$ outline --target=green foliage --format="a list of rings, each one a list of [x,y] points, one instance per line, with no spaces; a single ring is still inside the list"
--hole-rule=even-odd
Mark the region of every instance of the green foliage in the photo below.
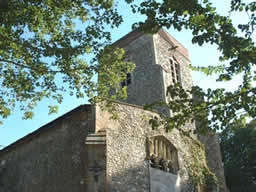
[[[127,73],[130,73],[135,68],[135,64],[131,62],[127,62],[126,59],[125,51],[122,49],[115,47],[110,46],[106,46],[98,55],[99,56],[95,58],[98,63],[98,71],[97,69],[98,77],[98,97],[96,98],[98,101],[105,98],[109,97],[110,92],[114,93],[110,95],[110,99],[117,100],[117,99],[121,100],[125,100],[127,98],[126,91],[127,87],[121,87],[121,83],[127,77]]]
[[[4,118],[10,115],[13,108],[18,104],[24,112],[24,119],[32,118],[33,114],[32,110],[38,102],[45,98],[54,100],[58,103],[62,102],[64,91],[79,98],[86,96],[84,95],[95,96],[99,89],[92,77],[97,73],[102,73],[102,65],[98,65],[98,61],[94,60],[90,62],[85,59],[86,55],[98,55],[105,45],[109,44],[110,40],[110,33],[105,27],[118,27],[122,20],[113,6],[113,0],[104,1],[98,0],[91,1],[81,0],[74,1],[66,0],[59,1],[51,0],[26,0],[22,1],[16,0],[0,1],[0,82],[1,86],[0,95],[0,116]],[[57,106],[49,106],[49,113],[53,113],[57,111]],[[113,68],[119,65],[115,60],[115,65],[110,65]],[[107,77],[112,81],[111,76]]]
[[[229,129],[224,130],[219,137],[221,148],[222,155],[225,171],[225,175],[227,184],[231,192],[239,192],[243,191],[252,192],[256,191],[256,166],[255,168],[256,162],[256,120],[252,120],[249,124],[237,123],[229,126]]]
[[[38,102],[45,98],[52,99],[58,103],[62,103],[62,94],[66,92],[79,98],[86,96],[93,98],[98,91],[100,99],[107,97],[111,87],[115,88],[118,95],[110,99],[125,98],[126,88],[120,88],[119,82],[123,80],[126,74],[134,68],[133,64],[123,61],[125,56],[122,50],[115,49],[109,45],[104,49],[102,48],[110,42],[110,34],[106,26],[113,28],[120,25],[122,18],[114,7],[112,0],[104,1],[99,0],[91,1],[81,0],[73,1],[65,0],[61,1],[47,0],[36,1],[32,0],[18,1],[14,0],[6,1],[1,1],[0,12],[0,77],[1,81],[0,100],[0,116],[4,118],[11,114],[12,109],[18,104],[24,112],[24,118],[31,118],[33,109]],[[238,29],[234,26],[229,16],[221,16],[208,0],[201,1],[193,0],[165,0],[161,1],[151,0],[144,0],[140,5],[136,5],[133,0],[126,0],[131,6],[133,12],[138,12],[147,18],[144,23],[138,23],[134,25],[147,32],[155,32],[161,27],[172,27],[178,30],[190,29],[193,35],[192,42],[201,45],[208,43],[215,44],[221,53],[220,60],[230,64],[205,67],[193,67],[193,69],[204,72],[208,75],[215,73],[219,74],[218,81],[230,81],[234,75],[241,74],[244,80],[237,90],[230,92],[220,89],[203,91],[197,87],[185,91],[177,85],[169,87],[167,94],[173,99],[167,103],[158,103],[158,105],[170,107],[174,114],[171,118],[165,117],[166,123],[166,129],[172,129],[191,121],[201,122],[196,131],[206,133],[209,129],[216,130],[222,129],[232,122],[241,121],[247,116],[256,117],[255,96],[256,89],[253,84],[256,79],[254,68],[256,61],[256,48],[252,37],[255,27],[255,20],[256,2],[246,3],[239,0],[232,0],[230,6],[230,12],[246,12],[248,16],[248,23],[238,25]],[[98,73],[102,84],[96,84],[92,77]],[[93,54],[97,56],[89,63],[84,57]],[[49,113],[56,112],[56,105],[49,107]],[[191,93],[197,100],[191,100]],[[76,27],[83,25],[84,29]],[[210,114],[211,120],[207,119]]]
[[[210,170],[207,165],[206,155],[204,146],[197,140],[187,134],[184,135],[181,131],[180,134],[182,138],[189,148],[190,152],[189,156],[185,158],[189,175],[194,183],[196,188],[196,191],[203,191],[201,192],[213,191],[217,188],[218,184],[217,178],[216,177]]]
[[[211,2],[207,0],[201,1],[181,0],[183,1],[171,0],[156,1],[154,0],[145,0],[139,5],[132,5],[133,11],[138,12],[147,17],[146,22],[134,24],[134,27],[140,27],[145,31],[153,33],[161,27],[173,28],[178,30],[187,29],[191,30],[193,37],[192,42],[202,46],[206,43],[215,44],[222,55],[219,58],[220,62],[224,62],[226,64],[216,64],[216,66],[200,67],[190,67],[194,70],[204,72],[206,75],[219,74],[217,81],[231,81],[234,76],[239,74],[244,77],[240,86],[233,92],[222,89],[210,89],[204,91],[198,87],[194,87],[190,90],[185,90],[178,85],[173,85],[168,88],[167,94],[172,100],[162,105],[167,106],[171,109],[173,117],[166,117],[166,122],[163,122],[171,129],[179,127],[191,121],[196,121],[198,125],[196,132],[207,133],[210,129],[214,131],[221,130],[233,122],[243,121],[247,117],[256,117],[256,90],[255,86],[256,76],[255,70],[256,60],[256,54],[255,39],[252,38],[255,28],[256,22],[255,16],[256,12],[256,2],[247,3],[239,0],[232,0],[230,6],[230,12],[234,13],[239,12],[246,12],[248,16],[248,23],[238,25],[238,28],[233,25],[230,16],[223,16],[217,13]]]
[[[187,123],[197,121],[197,126],[196,133],[205,134],[210,130],[217,131],[222,130],[233,122],[244,122],[246,117],[255,115],[256,105],[256,100],[254,100],[255,88],[248,90],[241,86],[239,89],[233,92],[228,92],[223,89],[214,89],[216,90],[208,89],[206,93],[200,88],[196,86],[189,90],[184,90],[179,84],[168,86],[167,94],[170,98],[170,101],[167,103],[162,102],[161,105],[167,106],[173,113],[172,117],[168,117],[161,114],[161,116],[166,119],[160,123],[167,126],[168,124],[169,129],[178,128],[183,126]],[[150,107],[156,106],[160,106],[158,102],[150,104]],[[238,113],[241,109],[245,110],[240,112],[238,117]],[[204,99],[201,98],[208,98]],[[248,114],[244,113],[247,112]]]

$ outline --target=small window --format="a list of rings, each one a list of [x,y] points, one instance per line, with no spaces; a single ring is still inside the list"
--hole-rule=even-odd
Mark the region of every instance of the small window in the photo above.
[[[127,73],[125,71],[124,69],[123,72],[126,73],[126,80],[125,78],[121,83],[121,84],[122,89],[125,85],[126,86],[130,85],[132,81],[131,80],[131,73]],[[124,60],[126,62],[131,62],[132,60],[132,59],[131,55],[127,54]]]
[[[170,57],[169,61],[170,63],[170,67],[172,78],[173,85],[174,84],[180,82],[181,82],[180,75],[180,66],[179,64],[174,57]]]
[[[126,79],[124,79],[121,83],[121,84],[122,89],[124,86],[129,86],[127,85],[131,84],[131,73],[127,73],[126,75]]]

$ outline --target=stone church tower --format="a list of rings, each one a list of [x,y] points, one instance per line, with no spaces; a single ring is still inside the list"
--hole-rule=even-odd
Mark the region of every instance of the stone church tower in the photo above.
[[[115,45],[124,48],[129,60],[137,64],[134,71],[126,77],[129,79],[122,83],[127,86],[128,98],[125,102],[141,106],[152,103],[155,101],[168,101],[166,94],[167,87],[172,84],[179,82],[185,89],[193,87],[192,73],[189,68],[190,61],[188,51],[182,45],[163,29],[160,29],[155,35],[146,35],[141,32],[133,31],[116,42]],[[170,112],[162,111],[168,114]]]
[[[144,34],[143,32],[133,31],[128,34],[116,42],[115,45],[121,48],[124,48],[126,52],[128,60],[133,62],[137,65],[133,73],[127,74],[127,79],[122,82],[122,86],[127,86],[127,92],[128,98],[124,101],[127,103],[142,106],[146,104],[150,104],[156,101],[164,101],[168,102],[170,98],[166,95],[167,87],[178,82],[185,89],[190,89],[193,85],[193,81],[192,72],[189,67],[190,62],[188,50],[167,32],[163,29],[160,29],[155,35]],[[212,135],[210,136],[198,136],[199,141],[205,146],[208,165],[217,177],[219,180],[219,191],[227,191],[223,169],[221,165],[221,158],[217,135]],[[167,115],[171,115],[171,111],[163,107],[156,110]],[[183,129],[190,130],[195,129],[196,124],[189,124]]]
[[[111,114],[106,111],[102,111],[99,106],[87,105],[82,105],[42,127],[0,151],[0,192],[82,192],[218,192],[226,192],[226,188],[219,147],[216,137],[201,137],[207,152],[214,152],[207,155],[209,167],[218,179],[218,186],[207,181],[204,185],[199,182],[190,169],[202,160],[194,149],[198,144],[196,136],[190,138],[181,134],[176,128],[171,132],[166,132],[163,127],[153,131],[148,119],[159,116],[154,112],[145,110],[140,106],[160,100],[169,101],[165,94],[168,86],[179,81],[184,88],[190,88],[192,84],[192,74],[188,66],[190,62],[187,50],[164,30],[160,29],[158,33],[151,35],[135,31],[128,34],[114,44],[125,49],[129,59],[136,63],[136,68],[131,74],[127,74],[127,79],[122,82],[122,86],[127,86],[128,98],[125,102],[113,102],[120,117],[116,120],[111,119]],[[170,116],[170,111],[164,108],[158,108],[162,112]],[[195,124],[189,124],[184,129],[195,129]]]

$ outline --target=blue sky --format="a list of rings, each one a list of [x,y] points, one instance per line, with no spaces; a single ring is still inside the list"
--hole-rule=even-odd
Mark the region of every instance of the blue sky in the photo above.
[[[53,104],[50,100],[44,100],[38,105],[34,111],[36,116],[31,120],[22,120],[23,113],[17,108],[10,117],[4,120],[4,124],[0,126],[0,145],[6,146],[14,142],[18,139],[37,129],[47,123],[53,120],[67,112],[82,104],[88,103],[88,99],[77,99],[68,95],[64,95],[63,103],[59,106],[59,110],[58,114],[48,115],[48,105]],[[203,47],[198,46],[191,43],[192,36],[190,31],[184,31],[178,32],[171,29],[166,30],[183,45],[188,49],[192,65],[201,66],[213,65],[218,63],[218,58],[219,54],[215,46],[211,45],[203,45]],[[126,34],[131,31],[131,25],[136,22],[143,19],[141,16],[132,14],[127,5],[123,3],[119,3],[118,8],[121,12],[124,18],[124,23],[117,29],[112,30],[112,36],[113,42],[117,40]],[[240,84],[242,78],[238,77],[234,78],[232,81],[225,83],[216,83],[215,78],[217,76],[213,76],[207,77],[202,74],[197,72],[193,72],[194,84],[203,87],[205,90],[209,87],[213,88],[222,87],[229,88],[227,89],[232,90]],[[214,1],[218,11],[225,15],[228,14],[228,7],[230,1],[225,0],[221,1]],[[235,14],[232,17],[235,23],[240,23],[246,21],[247,15]]]

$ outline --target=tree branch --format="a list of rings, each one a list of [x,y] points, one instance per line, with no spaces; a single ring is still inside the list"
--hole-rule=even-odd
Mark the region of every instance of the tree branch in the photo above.
[[[26,46],[32,49],[34,49],[38,51],[40,51],[40,49],[38,47],[34,46],[27,42],[25,41],[27,40],[23,39],[23,42],[20,42],[16,40],[14,40],[0,34],[0,39],[2,39],[2,40],[11,42],[17,44],[17,45]],[[21,38],[20,39],[21,41]]]
[[[0,38],[3,40],[14,42],[14,41],[0,34]],[[15,43],[16,43],[16,42],[15,41]]]
[[[66,71],[65,70],[61,70],[57,71],[58,70],[54,71],[56,70],[41,70],[37,69],[37,68],[22,64],[12,61],[4,59],[0,59],[0,62],[4,62],[13,64],[22,68],[26,68],[37,72],[44,73],[49,73],[53,74],[62,73],[66,73]],[[66,70],[69,71],[70,71],[70,72],[78,70],[82,70],[85,68],[80,67],[79,68],[71,69]]]
[[[37,72],[44,73],[53,73],[55,74],[60,72],[62,71],[55,71],[41,70],[38,69],[30,66],[18,63],[13,61],[2,59],[0,59],[0,62],[10,63],[20,67],[29,69]]]

